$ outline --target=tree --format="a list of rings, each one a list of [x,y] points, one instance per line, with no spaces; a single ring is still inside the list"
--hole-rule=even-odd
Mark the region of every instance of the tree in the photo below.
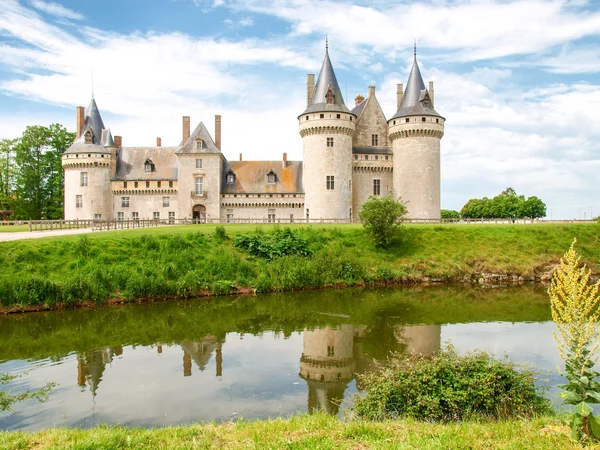
[[[546,205],[538,198],[534,196],[527,199],[522,195],[518,195],[513,188],[509,187],[498,195],[491,199],[485,197],[481,199],[471,199],[465,204],[461,210],[462,217],[469,218],[536,218],[545,217],[546,213]]]
[[[398,231],[407,212],[406,204],[400,199],[396,200],[390,197],[375,197],[371,196],[368,201],[363,204],[361,211],[359,215],[365,230],[373,239],[377,247],[383,247],[387,246],[397,237]]]
[[[544,202],[536,196],[532,196],[525,201],[523,205],[522,216],[533,219],[545,217],[546,215],[546,206]]]
[[[459,219],[461,218],[461,214],[457,211],[453,210],[448,210],[442,209],[441,212],[441,218],[444,219]]]
[[[15,184],[16,166],[14,160],[14,149],[17,140],[4,139],[0,141],[0,219],[3,217],[8,217],[14,213],[15,199]]]
[[[28,126],[19,140],[15,148],[15,161],[18,167],[16,213],[19,218],[26,219],[58,219],[63,217],[63,193],[64,175],[61,165],[61,155],[74,139],[75,135],[69,132],[59,124],[54,124],[49,127],[37,126]]]

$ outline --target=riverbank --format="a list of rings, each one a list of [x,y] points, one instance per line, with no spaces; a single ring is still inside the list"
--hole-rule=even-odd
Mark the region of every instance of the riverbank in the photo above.
[[[217,236],[213,225],[178,226],[143,229],[0,243],[0,307],[2,312],[58,308],[87,304],[102,304],[147,299],[182,298],[205,295],[222,295],[243,292],[287,291],[342,286],[432,282],[505,283],[547,280],[575,236],[578,240],[577,250],[595,274],[599,274],[600,228],[597,224],[549,225],[411,225],[405,227],[402,240],[387,250],[376,250],[359,225],[319,226],[296,225],[290,228],[307,243],[311,256],[293,254],[270,260],[252,256],[234,246],[235,235],[257,233],[256,225],[226,225],[224,238]],[[258,227],[259,234],[272,232],[273,226]]]
[[[286,448],[300,449],[305,448],[336,449],[340,448],[447,449],[480,449],[484,448],[505,449],[525,448],[530,449],[565,449],[590,448],[569,440],[569,430],[556,418],[543,417],[530,420],[521,420],[481,423],[471,422],[443,424],[430,424],[407,420],[376,422],[352,421],[346,422],[326,415],[304,415],[287,419],[217,424],[208,424],[148,429],[106,426],[84,430],[80,429],[53,429],[33,433],[11,432],[0,432],[0,448],[98,448],[111,449],[134,448],[207,448],[211,449]]]

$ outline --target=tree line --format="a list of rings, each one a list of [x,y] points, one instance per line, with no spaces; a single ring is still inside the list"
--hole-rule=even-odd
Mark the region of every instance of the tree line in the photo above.
[[[75,133],[68,132],[61,124],[53,124],[47,127],[43,126],[28,126],[18,139],[0,139],[0,218],[18,220],[61,219],[64,215],[64,174],[61,164],[61,157],[64,152],[72,143],[75,138]]]
[[[498,218],[521,219],[531,219],[542,218],[546,216],[546,205],[542,200],[535,196],[526,198],[522,195],[518,195],[513,188],[509,187],[494,198],[469,199],[459,212],[451,210],[442,210],[441,217],[449,219],[468,218]]]

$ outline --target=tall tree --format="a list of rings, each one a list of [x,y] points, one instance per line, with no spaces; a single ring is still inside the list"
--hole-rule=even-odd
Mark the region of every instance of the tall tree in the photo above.
[[[546,213],[546,206],[544,202],[537,197],[533,196],[527,199],[522,195],[518,195],[514,189],[509,187],[498,195],[491,199],[485,197],[481,199],[471,199],[465,204],[461,210],[462,217],[469,218],[538,218],[545,217]]]
[[[0,219],[7,216],[14,214],[15,198],[15,182],[16,166],[14,160],[15,145],[17,141],[16,139],[2,139],[0,142]]]
[[[61,165],[61,156],[75,136],[59,124],[54,124],[49,127],[37,126],[28,126],[16,145],[15,160],[19,168],[17,180],[17,195],[16,216],[23,219],[58,219],[63,217],[63,193],[64,175]]]

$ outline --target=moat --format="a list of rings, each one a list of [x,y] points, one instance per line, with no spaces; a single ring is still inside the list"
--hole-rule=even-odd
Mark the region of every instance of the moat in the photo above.
[[[142,304],[8,316],[0,318],[0,372],[27,373],[9,384],[14,389],[39,388],[49,381],[58,382],[46,403],[28,401],[15,405],[16,414],[0,413],[0,430],[39,429],[59,426],[87,427],[103,423],[137,426],[162,426],[214,420],[260,419],[318,410],[343,415],[353,395],[362,390],[359,375],[374,370],[377,363],[384,363],[390,352],[434,353],[449,342],[461,352],[480,349],[549,371],[549,386],[561,382],[555,368],[561,364],[552,335],[553,324],[545,288],[532,285],[496,289],[447,286],[336,290]],[[548,395],[556,402],[552,389]]]

